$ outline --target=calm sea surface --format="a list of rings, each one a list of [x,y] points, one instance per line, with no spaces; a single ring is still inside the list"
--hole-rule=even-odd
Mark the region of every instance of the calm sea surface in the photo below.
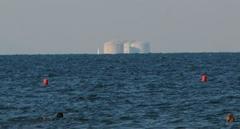
[[[127,55],[45,55],[23,56],[0,56],[0,129],[219,129],[228,127],[224,118],[227,113],[232,112],[237,118],[236,124],[240,124],[240,53],[216,54],[206,53],[204,54],[149,54],[143,55],[139,54]],[[209,75],[209,83],[200,83],[200,75],[205,72]],[[49,82],[49,86],[45,87],[41,84],[44,76],[48,76]],[[55,119],[56,112],[64,112],[64,119]]]

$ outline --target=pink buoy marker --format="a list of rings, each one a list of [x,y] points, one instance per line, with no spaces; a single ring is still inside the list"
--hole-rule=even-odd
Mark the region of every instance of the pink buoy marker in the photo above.
[[[208,78],[207,73],[206,75],[205,73],[201,75],[201,82],[208,82]]]
[[[44,86],[48,86],[49,82],[47,78],[46,78],[44,79],[43,80],[43,84]]]

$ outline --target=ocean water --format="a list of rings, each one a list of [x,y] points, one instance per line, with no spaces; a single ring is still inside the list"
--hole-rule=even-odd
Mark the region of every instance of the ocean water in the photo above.
[[[193,54],[190,53],[186,54],[144,54],[122,55],[31,55],[0,56],[0,129],[217,129],[226,128],[229,126],[225,121],[225,117],[227,113],[231,112],[235,115],[237,120],[235,124],[240,125],[240,53],[215,53]],[[209,81],[206,83],[200,83],[200,75],[205,72],[208,74]],[[47,75],[49,80],[49,85],[46,87],[42,85],[42,79]],[[64,119],[58,119],[55,118],[57,112],[64,112]]]

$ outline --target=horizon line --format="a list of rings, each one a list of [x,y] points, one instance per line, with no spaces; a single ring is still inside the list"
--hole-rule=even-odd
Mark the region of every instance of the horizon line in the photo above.
[[[0,56],[26,56],[24,55],[28,56],[43,55],[134,55],[134,54],[138,55],[155,54],[214,54],[227,53],[225,54],[230,53],[228,54],[233,53],[240,53],[240,51],[204,51],[200,52],[201,51],[197,52],[158,52],[142,53],[126,53],[128,54],[124,53],[110,54],[99,53],[101,54],[95,53],[16,53],[4,54],[0,53]]]

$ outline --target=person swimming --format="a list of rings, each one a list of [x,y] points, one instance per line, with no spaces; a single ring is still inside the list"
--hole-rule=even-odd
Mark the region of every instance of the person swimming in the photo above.
[[[46,121],[57,120],[62,119],[64,116],[63,112],[57,112],[56,115],[51,117],[47,116],[42,116],[39,118],[37,119],[41,121]]]
[[[226,128],[223,129],[240,129],[240,126],[234,121],[236,121],[235,116],[231,113],[230,113],[226,115],[225,119],[227,123]]]
[[[228,113],[230,114],[227,114],[226,118],[225,118],[227,123],[233,123],[235,120],[235,118],[233,114],[232,113]]]
[[[63,118],[64,116],[62,112],[58,112],[56,116],[57,119]]]

